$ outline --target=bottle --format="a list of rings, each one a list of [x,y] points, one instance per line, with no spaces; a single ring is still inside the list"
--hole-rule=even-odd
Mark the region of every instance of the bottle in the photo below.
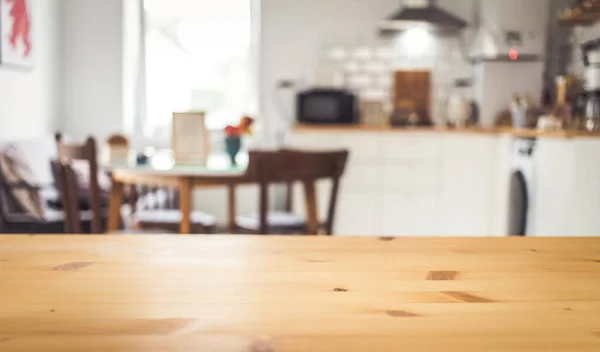
[[[525,107],[520,96],[517,94],[515,94],[512,101],[510,105],[510,110],[512,117],[513,123],[513,127],[517,129],[521,129],[525,127]]]
[[[457,128],[465,128],[471,116],[471,103],[468,98],[471,82],[467,79],[459,79],[454,82],[454,87],[448,101],[448,109],[447,113],[449,121]]]

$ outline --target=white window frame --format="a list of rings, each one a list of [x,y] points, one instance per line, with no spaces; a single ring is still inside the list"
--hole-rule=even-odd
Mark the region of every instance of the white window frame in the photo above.
[[[158,138],[144,136],[143,129],[146,118],[146,37],[147,29],[146,14],[144,4],[145,0],[130,0],[124,2],[124,26],[137,26],[137,30],[129,32],[125,29],[124,48],[124,56],[131,52],[135,52],[135,58],[130,58],[136,63],[128,68],[124,62],[124,75],[130,75],[130,81],[124,80],[123,94],[124,102],[124,115],[123,124],[124,130],[130,137],[132,146],[137,149],[148,146],[167,149],[171,147],[171,138]],[[261,0],[249,0],[251,4],[251,45],[250,49],[251,61],[251,85],[255,93],[258,116],[261,110],[260,101],[260,64]],[[219,131],[214,131],[213,144],[220,146],[221,140]]]

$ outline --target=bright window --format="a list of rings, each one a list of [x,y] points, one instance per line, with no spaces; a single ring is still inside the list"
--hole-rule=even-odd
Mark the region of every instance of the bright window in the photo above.
[[[143,132],[146,137],[157,138],[170,138],[172,112],[179,111],[199,110],[207,112],[207,127],[212,130],[222,129],[228,124],[236,122],[245,114],[256,115],[257,109],[257,98],[254,87],[252,69],[251,0],[145,0],[146,46],[146,109],[143,127]]]

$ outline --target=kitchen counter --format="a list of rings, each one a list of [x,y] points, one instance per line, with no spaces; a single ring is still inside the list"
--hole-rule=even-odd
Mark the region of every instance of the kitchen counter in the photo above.
[[[589,132],[577,130],[547,131],[540,131],[533,129],[514,129],[507,127],[498,127],[489,129],[481,128],[469,128],[455,129],[444,127],[398,127],[371,125],[294,125],[294,131],[299,132],[387,132],[410,133],[458,133],[475,134],[504,135],[511,135],[517,138],[600,138],[600,132]]]
[[[478,238],[378,238],[230,236],[7,236],[0,236],[0,351],[162,351],[166,350],[239,352],[244,351],[435,351],[600,351],[600,239]]]

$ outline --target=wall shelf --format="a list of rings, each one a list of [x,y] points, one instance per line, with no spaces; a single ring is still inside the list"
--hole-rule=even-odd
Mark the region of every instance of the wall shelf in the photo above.
[[[578,0],[572,7],[564,11],[558,16],[556,24],[563,27],[586,26],[591,26],[600,20],[600,0]]]

